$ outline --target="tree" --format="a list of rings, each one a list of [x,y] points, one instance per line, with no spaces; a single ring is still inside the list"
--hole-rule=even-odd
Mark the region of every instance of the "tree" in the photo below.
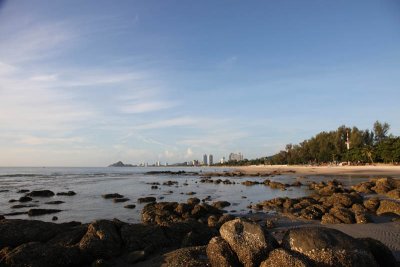
[[[384,140],[387,137],[390,126],[387,122],[382,123],[378,121],[376,121],[373,126],[373,129],[375,137],[375,143],[377,144]]]

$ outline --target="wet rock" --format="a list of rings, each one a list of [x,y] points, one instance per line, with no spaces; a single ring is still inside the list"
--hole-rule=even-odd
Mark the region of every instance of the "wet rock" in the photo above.
[[[28,214],[27,210],[25,213],[25,211],[23,212],[13,212],[4,214],[4,216],[15,216]]]
[[[400,201],[394,200],[384,199],[380,201],[380,203],[379,207],[376,212],[377,215],[388,214],[395,214],[400,215]]]
[[[260,182],[256,181],[250,181],[248,180],[243,182],[240,184],[247,186],[251,186],[260,184]]]
[[[25,196],[32,197],[51,197],[55,195],[54,192],[53,192],[49,190],[35,190],[37,191],[32,191]]]
[[[58,219],[58,217],[57,216],[53,216],[52,219],[52,221],[57,221]]]
[[[209,266],[209,262],[207,258],[206,250],[206,246],[198,246],[196,247],[192,247],[179,249],[168,253],[163,255],[163,260],[162,258],[163,266],[170,267],[183,267],[181,266],[190,267],[202,267]],[[161,266],[161,264],[157,265],[156,264],[152,266]]]
[[[178,182],[176,181],[167,181],[163,183],[163,185],[168,186],[178,185]]]
[[[309,206],[302,210],[301,211],[301,217],[310,220],[320,220],[324,214],[325,214],[326,210],[322,205],[316,204],[312,204],[314,205]]]
[[[57,195],[60,196],[72,196],[76,195],[76,192],[72,191],[67,191],[69,192],[58,192]]]
[[[122,242],[127,251],[131,251],[152,250],[159,248],[165,247],[171,245],[170,242],[165,235],[162,227],[153,225],[135,224],[124,224],[120,230]]]
[[[106,199],[110,199],[123,198],[124,196],[117,193],[112,193],[108,194],[105,194],[101,196]]]
[[[128,204],[130,205],[126,205],[123,207],[129,209],[133,209],[137,206],[133,204]]]
[[[353,204],[358,203],[362,203],[362,198],[361,196],[357,194],[341,193],[334,193],[334,194],[326,199],[326,201],[324,201],[324,205],[329,206],[336,206],[351,207]]]
[[[378,265],[382,267],[387,266],[397,266],[396,263],[396,259],[389,248],[381,242],[377,240],[370,238],[358,238],[358,239],[365,247],[369,249]]]
[[[272,181],[269,183],[269,187],[273,189],[277,189],[286,190],[287,185],[279,182],[277,182]]]
[[[371,198],[370,198],[366,200],[364,200],[363,204],[365,208],[372,212],[374,212],[378,209],[380,202],[379,198],[375,197]]]
[[[400,189],[396,189],[392,190],[386,193],[386,195],[387,197],[395,199],[400,200]]]
[[[220,231],[221,236],[230,246],[237,255],[241,263],[245,266],[258,266],[267,256],[269,252],[278,246],[277,241],[265,230],[255,223],[250,223],[238,218],[225,223],[221,226]]]
[[[16,199],[12,199],[7,202],[12,203],[17,202],[17,200]]]
[[[337,230],[320,227],[305,227],[303,228],[297,228],[289,230],[286,232],[282,240],[282,247],[294,251],[307,257],[313,261],[316,266],[366,266],[378,266],[373,256],[368,249],[355,239]]]
[[[228,267],[235,266],[240,266],[239,260],[228,244],[223,238],[219,237],[215,237],[210,240],[206,250],[208,258],[211,264],[211,266]]]
[[[0,215],[0,220],[5,220],[5,217],[2,215]]]
[[[18,190],[17,193],[26,193],[30,191],[31,190],[24,189],[20,189],[22,190]]]
[[[63,210],[55,209],[31,209],[28,211],[28,215],[31,216],[38,216],[47,214],[51,214],[60,212]]]
[[[191,192],[187,192],[186,195],[195,195],[197,193],[192,191]]]
[[[370,194],[374,192],[372,190],[371,188],[376,184],[372,182],[364,182],[353,186],[351,188],[357,192],[366,194]]]
[[[396,184],[392,178],[380,178],[378,179],[373,179],[374,183],[375,181],[375,186],[371,188],[374,191],[379,194],[385,194],[390,191],[396,188]]]
[[[57,205],[65,203],[64,201],[51,201],[49,202],[45,202],[45,204],[53,205]]]
[[[13,209],[28,208],[34,207],[38,207],[38,205],[34,204],[17,204],[19,205],[14,205],[10,207]]]
[[[140,198],[137,200],[139,203],[143,203],[156,202],[156,198],[154,197],[142,197],[144,198]]]
[[[345,208],[339,207],[333,207],[329,212],[329,214],[333,215],[333,216],[341,221],[341,223],[350,224],[356,223],[355,222],[354,213],[350,210]]]
[[[63,267],[78,266],[82,264],[82,259],[78,248],[74,247],[64,247],[57,245],[51,245],[43,243],[37,242],[30,242],[17,247],[9,253],[1,260],[0,264],[1,266],[1,262],[7,266],[19,266],[42,267]]]
[[[267,229],[271,229],[275,227],[275,224],[273,220],[269,219],[268,218],[265,222],[265,226]]]
[[[7,246],[12,247],[16,247],[24,243],[33,242],[45,242],[49,240],[64,231],[66,227],[62,225],[46,222],[31,220],[0,220],[0,249]]]
[[[114,198],[113,201],[115,203],[119,203],[126,202],[130,200],[129,198]]]
[[[187,199],[187,203],[190,205],[195,205],[200,203],[200,199],[198,198],[194,198],[196,197]]]
[[[94,222],[90,224],[86,233],[81,240],[79,244],[79,247],[83,253],[91,256],[89,257],[93,260],[97,258],[102,258],[106,259],[114,257],[120,254],[121,247],[122,241],[118,231],[116,227],[113,222],[105,220],[100,220]]]
[[[78,246],[82,238],[86,233],[88,228],[88,225],[76,224],[77,225],[72,225],[62,232],[58,234],[47,242],[49,244],[57,244],[63,246]]]
[[[141,261],[145,260],[147,256],[147,254],[145,250],[140,250],[131,252],[127,255],[126,260],[127,262],[133,264],[138,262]]]
[[[27,202],[32,201],[32,198],[27,196],[22,196],[24,197],[20,197],[18,201],[21,202]]]
[[[231,203],[227,201],[217,201],[215,202],[211,205],[219,209],[222,209],[231,205]]]
[[[189,220],[178,222],[168,223],[164,223],[162,226],[165,234],[170,243],[170,244],[179,245],[179,244],[183,247],[197,246],[202,245],[207,245],[212,237],[217,236],[217,231],[200,222],[193,219],[187,219]]]
[[[277,267],[309,267],[313,266],[304,258],[294,254],[293,252],[285,250],[281,248],[278,248],[269,253],[269,255],[267,259],[261,263],[260,267],[272,267],[270,266]]]

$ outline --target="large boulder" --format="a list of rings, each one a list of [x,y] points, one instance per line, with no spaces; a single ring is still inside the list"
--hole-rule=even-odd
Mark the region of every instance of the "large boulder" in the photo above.
[[[53,192],[49,190],[35,190],[37,191],[32,191],[25,196],[30,197],[51,197],[55,195],[54,192]]]
[[[8,246],[12,247],[16,247],[24,243],[33,242],[45,242],[56,236],[58,234],[65,230],[65,226],[63,225],[33,220],[21,220],[0,220],[0,249]]]
[[[360,238],[357,240],[361,241],[364,246],[369,249],[373,255],[376,261],[381,267],[390,266],[396,266],[396,259],[389,248],[381,242],[377,240],[370,238]]]
[[[160,226],[139,224],[126,224],[121,227],[120,231],[122,240],[125,248],[129,251],[134,251],[146,249],[148,251],[169,245],[169,241]]]
[[[168,267],[183,267],[181,266],[190,267],[202,267],[209,266],[209,262],[207,258],[206,251],[206,246],[200,246],[196,247],[192,247],[179,249],[163,255],[163,263],[157,266]]]
[[[222,225],[220,229],[221,237],[225,239],[230,246],[237,255],[240,261],[244,266],[249,267],[258,266],[267,257],[268,253],[278,246],[277,242],[267,231],[257,224],[245,221],[243,219],[237,218],[237,219],[229,221]]]
[[[215,237],[210,240],[206,250],[208,258],[212,266],[225,267],[240,266],[239,260],[226,241],[221,237]]]
[[[380,202],[379,198],[375,197],[371,198],[370,198],[366,200],[364,200],[363,204],[365,208],[372,212],[376,212],[376,211],[379,206]]]
[[[374,183],[375,181],[375,186],[371,188],[374,191],[379,194],[384,194],[396,188],[397,183],[396,183],[394,179],[390,178],[381,178],[377,179],[373,179]]]
[[[353,194],[345,193],[334,193],[334,194],[329,197],[328,197],[324,203],[324,205],[329,206],[334,206],[351,207],[353,204],[358,203],[362,203],[362,198],[357,193]]]
[[[30,242],[19,246],[14,249],[3,257],[0,262],[0,266],[14,266],[45,267],[65,267],[80,266],[82,263],[80,251],[77,247],[65,247],[58,245],[51,245],[43,243],[37,242]]]
[[[394,214],[400,215],[400,201],[394,200],[384,199],[380,201],[379,207],[376,211],[377,215],[387,214],[385,213]]]
[[[400,189],[394,189],[386,193],[386,195],[387,197],[400,200]]]
[[[285,250],[281,248],[276,249],[269,253],[269,255],[267,259],[261,263],[260,267],[272,267],[270,266],[277,267],[309,267],[311,266],[305,258],[294,254],[293,252]]]
[[[99,220],[90,224],[86,233],[81,240],[79,244],[79,247],[84,254],[89,255],[92,260],[99,258],[104,258],[106,259],[114,257],[120,254],[122,242],[120,235],[117,228],[112,221],[103,220]]]
[[[321,227],[305,227],[303,228],[297,228],[289,230],[286,232],[282,240],[282,247],[289,250],[299,253],[309,258],[316,266],[333,266],[337,267],[342,266],[350,266],[367,267],[378,266],[373,256],[368,249],[363,246],[362,243],[351,237],[337,230]]]

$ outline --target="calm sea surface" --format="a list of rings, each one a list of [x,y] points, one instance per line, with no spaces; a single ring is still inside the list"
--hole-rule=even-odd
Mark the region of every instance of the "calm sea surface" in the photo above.
[[[115,167],[93,168],[50,168],[0,168],[0,214],[6,214],[12,212],[29,210],[29,208],[14,209],[10,207],[19,203],[9,203],[9,199],[18,199],[23,195],[16,192],[21,189],[36,190],[48,189],[56,193],[72,190],[78,194],[74,196],[56,196],[49,198],[34,198],[34,202],[29,202],[24,204],[38,204],[39,208],[62,209],[60,213],[35,217],[28,217],[28,215],[6,216],[8,218],[38,219],[50,222],[54,215],[59,218],[58,222],[75,221],[88,222],[98,219],[111,219],[116,218],[128,222],[140,222],[140,210],[146,205],[137,203],[138,198],[146,196],[154,196],[160,201],[170,201],[185,202],[190,196],[185,193],[196,192],[194,196],[202,199],[211,195],[212,201],[225,200],[233,204],[225,210],[235,214],[245,214],[250,210],[246,208],[249,204],[277,197],[301,197],[312,193],[304,186],[298,188],[292,187],[285,191],[272,189],[263,185],[245,186],[239,183],[246,180],[262,181],[267,178],[250,177],[228,178],[238,183],[233,185],[215,184],[206,184],[200,183],[200,176],[184,175],[146,175],[147,171],[162,171],[167,170],[176,171],[183,170],[187,172],[220,172],[230,169],[212,168],[180,168],[176,167],[166,168]],[[304,183],[310,180],[327,180],[327,177],[312,177],[302,178],[295,174],[268,177],[267,179],[288,183],[298,180]],[[115,203],[111,200],[103,199],[102,195],[108,193],[120,193],[131,200],[124,203]],[[347,184],[357,183],[364,179],[348,177],[343,177],[338,179]],[[179,185],[165,186],[161,184],[168,180],[177,181]],[[44,204],[45,202],[59,200],[66,202],[59,205]],[[160,182],[159,189],[151,189],[151,182]],[[136,208],[132,210],[123,207],[128,204],[135,204]]]

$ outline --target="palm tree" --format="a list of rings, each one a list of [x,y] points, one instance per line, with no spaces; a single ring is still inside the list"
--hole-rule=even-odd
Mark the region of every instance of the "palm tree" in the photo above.
[[[372,164],[374,164],[374,162],[372,157],[373,153],[373,150],[371,146],[365,146],[362,151],[364,155],[365,156],[369,159]]]

